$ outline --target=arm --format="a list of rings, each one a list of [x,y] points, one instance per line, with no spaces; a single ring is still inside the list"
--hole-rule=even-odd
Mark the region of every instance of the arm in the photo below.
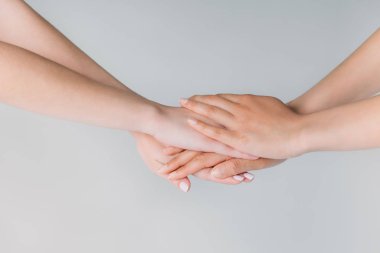
[[[183,109],[164,106],[145,99],[127,88],[98,65],[37,14],[22,1],[1,0],[0,17],[0,39],[5,43],[1,43],[1,51],[13,62],[3,62],[6,70],[12,69],[8,76],[0,79],[3,85],[0,96],[3,98],[3,102],[33,111],[63,118],[102,126],[142,132],[152,135],[164,143],[185,148],[207,151],[211,150],[234,156],[248,157],[225,146],[204,137],[198,134],[186,125],[186,118],[192,113]],[[16,64],[19,70],[27,69],[24,75],[13,80]],[[68,95],[74,95],[68,101],[62,98]],[[53,85],[43,87],[42,82],[48,82]],[[84,98],[84,93],[88,101],[79,101],[78,98]],[[19,85],[28,79],[28,85]],[[102,108],[92,106],[99,102]],[[42,89],[44,89],[44,93],[36,93]],[[40,72],[42,66],[47,68]],[[51,105],[47,109],[46,102]],[[8,89],[12,86],[18,89]],[[55,69],[55,72],[46,71]],[[22,64],[18,65],[19,60]]]
[[[380,147],[380,96],[306,115],[296,114],[276,98],[250,95],[229,95],[203,96],[182,103],[185,107],[198,113],[205,115],[214,120],[222,126],[213,126],[198,120],[189,120],[189,124],[196,130],[205,135],[241,151],[254,154],[264,158],[282,159],[297,156],[309,152],[323,150],[353,150]]]
[[[312,113],[337,106],[367,98],[379,92],[380,88],[380,28],[375,33],[370,36],[358,49],[338,66],[329,74],[307,92],[288,103],[289,107],[298,113],[305,114]]]
[[[350,56],[317,84],[305,93],[292,101],[288,103],[288,107],[294,112],[298,114],[309,114],[348,103],[367,98],[380,91],[380,57],[380,30],[378,30],[368,39]],[[231,159],[216,165],[213,170],[213,174],[217,177],[225,178],[250,170],[260,169],[270,167],[278,164],[284,161],[274,159],[260,158],[254,161],[248,161],[240,159]],[[198,164],[198,169],[202,168],[203,164]],[[189,164],[188,167],[193,167],[195,164]]]
[[[20,47],[44,57],[99,83],[121,89],[126,93],[134,94],[130,89],[114,77],[87,55],[23,1],[15,0],[4,0],[0,2],[2,8],[0,8],[0,41]],[[151,137],[151,136],[137,132],[131,132],[136,140],[138,149],[144,161],[151,170],[155,172],[163,165],[159,162],[166,162],[170,157],[165,155],[161,150],[163,146]],[[168,180],[181,189],[189,189],[191,184],[187,176],[177,180]]]
[[[151,121],[152,117],[155,113],[155,104],[139,96],[133,95],[129,93],[121,92],[118,88],[107,86],[88,78],[58,64],[24,49],[2,42],[0,42],[0,100],[5,103],[33,111],[53,116],[92,124],[101,126],[136,131],[140,130],[144,132],[153,131],[146,127],[150,124],[142,123]]]
[[[380,147],[380,96],[376,96],[371,98],[353,103],[345,105],[303,116],[300,122],[300,134],[299,138],[301,145],[298,154],[315,151],[342,150],[355,150]]]
[[[136,94],[108,85],[103,84],[86,77],[63,66],[24,49],[0,41],[0,101],[21,108],[55,117],[101,126],[145,133],[153,136],[164,143],[184,148],[207,151],[208,149],[229,155],[240,157],[251,157],[200,135],[186,125],[186,119],[191,116],[198,117],[191,112],[182,108],[167,107],[148,100]]]
[[[0,41],[20,47],[32,52],[66,67],[82,75],[92,79],[102,84],[120,88],[132,94],[135,93],[127,87],[105,70],[98,64],[81,50],[53,26],[42,17],[22,0],[0,0]]]
[[[0,42],[0,47],[2,55],[7,58],[2,59],[2,73],[8,73],[2,80],[1,94],[4,101],[14,105],[48,114],[52,114],[74,120],[83,116],[78,111],[76,115],[68,115],[70,108],[59,108],[67,111],[66,115],[61,111],[56,114],[54,112],[55,108],[46,108],[43,94],[54,102],[59,102],[53,97],[53,93],[58,94],[64,89],[67,95],[71,93],[79,97],[86,98],[85,91],[92,90],[93,95],[89,100],[102,101],[100,97],[111,98],[115,93],[117,97],[110,104],[117,108],[116,104],[122,105],[124,101],[129,101],[125,105],[133,106],[143,114],[147,113],[143,118],[150,118],[154,113],[156,104],[147,100],[133,92],[112,76],[39,15],[22,0],[0,0]],[[112,122],[111,119],[105,126],[134,130],[140,128],[139,123],[129,124]],[[103,125],[99,120],[84,119],[85,122]],[[40,82],[49,83],[49,88],[43,87]],[[56,74],[48,74],[54,68]],[[16,79],[16,73],[24,73]],[[37,100],[42,104],[31,103]],[[135,114],[130,110],[129,117]],[[90,115],[95,112],[85,111]],[[121,111],[115,115],[122,116]],[[116,88],[123,89],[120,93]],[[32,98],[27,99],[28,93]],[[73,108],[79,104],[72,104]],[[96,112],[100,108],[93,108]],[[18,101],[14,100],[18,95]],[[111,101],[105,100],[105,104]],[[61,82],[59,86],[56,81]],[[66,102],[61,100],[61,104]],[[99,93],[108,93],[108,95]],[[19,97],[21,92],[23,96]]]
[[[121,89],[120,93],[124,92],[132,96],[139,96],[132,91],[105,70],[76,46],[61,33],[39,15],[23,1],[17,0],[0,0],[0,41],[22,48],[34,53],[60,65],[77,73],[87,78],[89,82],[97,82],[99,85],[108,86]],[[163,145],[149,135],[137,132],[132,132],[137,142],[138,150],[149,168],[156,173],[163,163],[168,161],[171,157],[163,153]],[[190,187],[190,180],[186,177],[175,180],[170,179],[168,180],[186,192]],[[204,170],[194,173],[197,177],[218,182],[225,182],[222,180],[216,179],[212,177],[209,170]],[[167,179],[167,175],[159,174]],[[153,107],[158,106],[155,103]],[[153,109],[153,115],[156,110]]]

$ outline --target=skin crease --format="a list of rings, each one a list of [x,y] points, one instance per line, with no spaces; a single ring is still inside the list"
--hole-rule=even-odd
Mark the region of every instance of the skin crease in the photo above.
[[[318,112],[362,100],[367,99],[380,91],[380,50],[378,46],[380,43],[380,30],[377,30],[352,54],[307,92],[288,103],[287,106],[295,113],[299,115],[315,114],[311,118],[309,122],[316,121],[314,130],[316,138],[314,138],[315,143],[324,139],[337,140],[333,143],[315,144],[315,149],[323,149],[327,150],[337,148],[341,140],[345,147],[340,147],[343,149],[347,148],[359,148],[376,146],[376,143],[368,143],[368,138],[361,140],[352,140],[356,143],[345,143],[347,141],[337,139],[332,130],[333,136],[328,136],[328,131],[318,134],[318,130],[323,129],[317,121],[326,118],[330,117],[334,120],[337,116],[340,120],[334,124],[329,124],[325,127],[334,127],[339,130],[342,124],[341,117],[347,114],[348,112],[357,113],[359,117],[363,114],[361,110],[366,110],[370,107],[373,112],[372,106],[375,106],[377,98],[373,98],[371,101],[363,102],[364,104],[355,104],[350,107],[337,108],[326,113],[316,114]],[[259,158],[250,164],[251,168],[244,170],[244,166],[237,166],[227,167],[222,163],[214,167],[212,172],[214,176],[222,178],[246,171],[260,169],[270,167],[278,164],[284,161],[275,159]],[[358,132],[359,126],[351,128],[351,132]],[[372,124],[372,128],[378,132],[376,125]],[[371,128],[371,125],[366,125],[362,128]],[[371,115],[375,120],[378,115]],[[182,171],[182,175],[189,174]],[[372,121],[367,118],[362,120]],[[198,168],[203,167],[200,163]],[[240,161],[238,158],[234,160]],[[366,65],[366,68],[361,67]],[[313,137],[313,134],[308,135]],[[308,142],[313,142],[313,139]],[[196,169],[191,170],[196,172]]]
[[[0,3],[0,41],[3,51],[3,56],[9,56],[10,51],[14,50],[13,56],[17,54],[21,62],[28,61],[27,68],[43,64],[48,65],[48,68],[60,73],[65,76],[69,75],[74,84],[73,88],[78,89],[80,85],[89,86],[93,85],[100,89],[105,90],[118,96],[123,96],[127,99],[136,97],[136,100],[132,99],[128,102],[138,106],[141,100],[149,105],[150,101],[148,101],[136,94],[106,71],[77,47],[62,34],[40,16],[23,1],[13,0],[2,0]],[[150,169],[156,173],[159,168],[157,161],[165,162],[171,157],[163,153],[158,147],[163,148],[164,146],[152,137],[143,133],[133,132],[132,133],[136,140],[139,152],[146,162]],[[158,115],[152,111],[150,107],[146,107],[142,114],[146,111],[149,117],[153,115],[158,119],[162,121],[168,116],[164,114],[176,114],[181,115],[180,111],[186,111],[185,109],[165,107]],[[240,183],[234,179],[222,180],[213,178],[210,173],[210,169],[206,168],[195,174],[200,178],[220,183],[235,184]],[[182,125],[192,138],[198,137],[203,141],[207,139],[197,133],[187,126],[186,119],[192,112],[185,112],[186,117],[182,117]],[[177,180],[168,180],[179,187],[181,182],[186,183],[190,188],[190,182],[187,176]],[[11,97],[3,95],[4,100],[11,99]],[[9,57],[11,61],[15,61],[15,57]],[[168,175],[160,175],[167,179]],[[3,64],[9,64],[5,60]],[[30,78],[26,78],[29,84]],[[178,121],[177,117],[172,119]],[[31,60],[34,64],[29,64]],[[16,60],[15,64],[19,64]]]

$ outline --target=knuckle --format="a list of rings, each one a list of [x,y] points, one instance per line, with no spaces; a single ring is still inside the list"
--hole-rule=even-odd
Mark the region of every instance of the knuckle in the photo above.
[[[188,100],[186,104],[185,105],[186,107],[191,108],[197,108],[198,106],[196,105],[198,105],[196,100]]]
[[[181,159],[177,157],[175,158],[174,158],[166,164],[167,170],[173,170],[177,168],[181,165]]]
[[[238,142],[242,144],[242,145],[246,145],[250,144],[250,139],[247,135],[240,133],[235,133],[235,135],[233,137],[238,140]]]
[[[202,102],[208,103],[207,102],[213,101],[215,96],[213,95],[203,95],[201,98]]]
[[[187,171],[192,171],[197,169],[200,168],[201,164],[201,161],[196,158],[197,159],[195,159],[189,163],[183,166],[183,169]]]
[[[221,134],[221,130],[217,128],[210,128],[209,131],[210,135],[215,136],[220,136]]]
[[[221,168],[218,170],[218,174],[220,178],[225,178],[235,175],[234,171],[229,167],[223,167],[225,168]]]
[[[252,98],[253,98],[254,95],[247,94],[243,94],[242,96],[241,94],[241,99],[244,100],[248,100]]]
[[[234,160],[230,160],[230,168],[231,172],[236,173],[238,173],[241,166],[241,164],[240,160],[236,159],[232,159]]]
[[[205,113],[208,115],[212,115],[216,113],[216,111],[215,107],[210,106],[206,106],[205,109]]]
[[[197,156],[192,160],[192,162],[194,165],[198,165],[204,161],[206,156],[203,154],[201,154]]]

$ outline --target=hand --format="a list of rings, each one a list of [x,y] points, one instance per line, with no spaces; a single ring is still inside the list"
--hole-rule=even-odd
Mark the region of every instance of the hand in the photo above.
[[[181,100],[181,105],[186,108],[206,117],[220,125],[211,125],[201,120],[192,118],[188,120],[189,124],[196,130],[208,137],[232,147],[242,152],[261,157],[276,159],[283,159],[299,155],[303,151],[302,143],[298,142],[302,116],[294,112],[278,99],[272,97],[248,95],[243,95],[221,94],[222,95],[200,96],[194,96],[188,100]]]
[[[231,158],[213,153],[206,153],[187,151],[185,151],[178,155],[170,161],[161,169],[168,173],[170,173],[168,178],[173,180],[187,176],[204,168],[212,167],[211,174],[214,178],[223,179],[231,178],[237,181],[251,182],[255,176],[248,172],[248,171],[265,169],[280,164],[286,160],[280,160],[261,158],[254,160],[250,160]],[[178,150],[169,153],[178,153],[182,150]]]
[[[169,179],[167,174],[158,172],[159,170],[164,164],[168,162],[174,158],[173,154],[175,154],[182,151],[182,149],[174,148],[170,148],[168,149],[162,144],[156,140],[152,136],[145,134],[137,133],[133,133],[137,143],[138,150],[142,158],[150,169],[156,174],[168,180],[175,185],[180,189],[185,192],[190,191],[191,183],[188,177],[185,177],[177,179]],[[230,179],[222,179],[216,178],[211,175],[211,168],[205,168],[195,173],[194,176],[204,180],[216,182],[221,183],[232,184],[236,184],[241,183]]]
[[[235,175],[244,173],[245,177],[247,177],[246,172],[255,170],[259,170],[264,169],[275,166],[285,161],[285,159],[274,159],[260,158],[256,160],[232,159],[228,160],[217,165],[212,169],[211,173],[214,177],[224,179]]]
[[[172,157],[165,154],[161,151],[166,147],[154,139],[153,137],[146,134],[138,133],[133,133],[136,140],[137,148],[142,158],[151,171],[160,176],[169,180],[173,184],[186,193],[190,189],[191,183],[188,177],[184,177],[176,180],[172,179],[168,179],[168,175],[159,174],[158,171],[164,164],[172,159]]]
[[[205,153],[194,151],[185,150],[185,151],[177,150],[174,152],[170,152],[170,154],[176,153],[177,155],[160,169],[159,172],[168,175],[168,179],[175,180],[186,177],[192,174],[199,175],[199,172],[206,170],[212,172],[214,166],[218,166],[219,164],[223,164],[227,161],[234,160],[229,157],[222,155],[214,153]],[[244,173],[240,175],[240,173],[233,174],[228,177],[223,177],[219,176],[215,177],[215,175],[211,172],[212,181],[227,184],[237,184],[241,182],[249,182],[253,180],[254,176],[249,173]],[[241,159],[241,161],[249,162],[252,160],[246,160]]]
[[[159,116],[153,120],[155,125],[152,127],[151,134],[154,138],[167,145],[178,147],[186,149],[199,151],[212,152],[228,155],[232,157],[236,157],[250,159],[256,159],[255,156],[245,154],[205,136],[192,129],[187,123],[187,118],[193,118],[201,120],[211,125],[216,125],[212,121],[200,115],[198,115],[184,108],[162,106],[160,109]]]

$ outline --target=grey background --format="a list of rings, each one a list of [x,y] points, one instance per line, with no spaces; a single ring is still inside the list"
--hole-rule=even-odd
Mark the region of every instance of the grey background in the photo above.
[[[0,252],[274,252],[379,252],[380,207],[379,194],[379,150],[338,153],[313,153],[289,161],[277,167],[256,173],[257,178],[254,183],[235,187],[206,183],[194,179],[192,191],[185,195],[147,170],[135,149],[133,140],[128,133],[56,120],[0,105]],[[224,92],[266,94],[276,96],[287,101],[307,90],[340,62],[380,25],[380,1],[327,0],[323,1],[286,1],[280,0],[258,1],[200,1],[137,1],[76,0],[54,1],[28,0],[30,4],[91,56],[134,90],[152,99],[169,104],[177,104],[178,98],[198,94]]]

